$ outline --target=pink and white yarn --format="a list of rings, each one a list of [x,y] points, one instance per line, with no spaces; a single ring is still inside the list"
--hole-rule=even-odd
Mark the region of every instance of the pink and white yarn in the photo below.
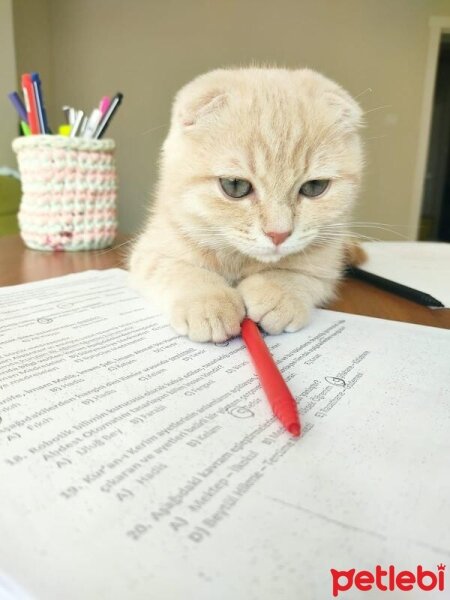
[[[48,135],[33,135],[15,139],[12,145],[17,157],[22,184],[22,198],[18,217],[22,240],[30,248],[44,250],[61,250],[72,251],[98,249],[110,246],[114,240],[117,232],[116,198],[117,194],[117,180],[114,156],[115,142],[109,139],[97,140]]]

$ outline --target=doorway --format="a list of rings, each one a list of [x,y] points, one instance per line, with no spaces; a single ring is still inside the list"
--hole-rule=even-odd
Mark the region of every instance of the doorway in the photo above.
[[[450,241],[450,34],[446,33],[441,38],[438,59],[432,111],[432,119],[423,197],[419,233],[419,239],[424,240]]]

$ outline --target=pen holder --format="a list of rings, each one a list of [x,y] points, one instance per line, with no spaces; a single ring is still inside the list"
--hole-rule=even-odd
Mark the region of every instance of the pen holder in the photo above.
[[[111,245],[117,233],[116,200],[117,190],[117,180],[114,156],[115,142],[109,139],[98,140],[49,135],[34,135],[15,139],[11,145],[17,156],[22,186],[22,197],[18,217],[21,236],[27,247],[34,249],[51,251],[60,250],[71,251],[101,249]]]

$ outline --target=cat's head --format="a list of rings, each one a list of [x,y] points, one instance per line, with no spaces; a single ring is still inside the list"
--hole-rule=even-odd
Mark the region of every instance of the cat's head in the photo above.
[[[320,236],[322,230],[335,223],[345,221],[357,193],[363,162],[358,129],[361,125],[362,111],[356,102],[336,83],[311,70],[251,69],[217,70],[198,77],[179,92],[174,102],[171,129],[163,147],[160,197],[184,232],[210,248],[231,248],[263,262],[274,262],[287,255],[299,252]]]

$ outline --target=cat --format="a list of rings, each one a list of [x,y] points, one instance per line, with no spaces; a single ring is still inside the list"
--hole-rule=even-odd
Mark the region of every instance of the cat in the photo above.
[[[246,314],[270,334],[297,331],[308,322],[312,308],[332,300],[348,252],[361,260],[361,251],[348,243],[346,223],[358,192],[363,166],[362,146],[359,134],[363,113],[356,101],[335,82],[310,69],[239,68],[214,70],[196,78],[178,92],[173,105],[170,130],[163,145],[156,197],[147,222],[132,249],[129,259],[129,268],[132,284],[168,317],[174,330],[198,342],[221,342],[239,334],[242,320]]]

